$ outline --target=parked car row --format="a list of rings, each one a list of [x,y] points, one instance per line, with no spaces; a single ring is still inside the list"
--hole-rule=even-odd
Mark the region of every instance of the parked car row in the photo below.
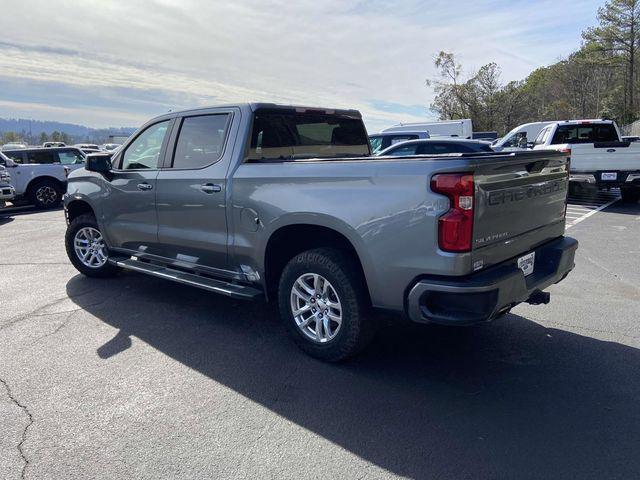
[[[114,151],[121,145],[114,143],[108,143],[100,145],[89,143],[82,143],[80,144],[71,145],[71,147],[77,148],[85,153],[90,153],[102,151]],[[17,142],[13,142],[2,145],[0,149],[2,151],[37,148],[38,147],[31,147],[23,143]],[[50,141],[42,143],[42,148],[54,148],[67,147],[67,145],[63,142]]]
[[[557,150],[569,155],[571,162],[571,184],[582,184],[594,189],[605,190],[620,188],[622,200],[626,202],[638,202],[640,198],[640,143],[633,137],[623,138],[615,122],[601,119],[536,122],[521,125],[490,144],[483,141],[458,139],[457,130],[453,130],[451,122],[445,122],[443,127],[437,131],[431,124],[408,124],[390,128],[369,137],[375,154],[392,156],[467,153],[471,150],[487,152],[510,152],[532,150]],[[440,132],[437,137],[432,135],[433,130]],[[414,130],[404,131],[410,128]]]

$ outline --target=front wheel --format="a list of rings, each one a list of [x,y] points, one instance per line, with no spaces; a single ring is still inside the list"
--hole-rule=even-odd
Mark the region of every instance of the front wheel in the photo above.
[[[339,250],[327,248],[320,248],[302,252],[289,261],[282,273],[279,286],[279,306],[282,318],[294,340],[300,348],[312,356],[325,361],[335,362],[343,360],[359,352],[370,340],[374,331],[373,319],[369,315],[369,303],[365,285],[356,263],[351,256]]]
[[[67,254],[71,262],[78,271],[83,274],[90,277],[107,277],[114,276],[120,269],[109,262],[109,252],[105,244],[104,239],[94,216],[90,214],[85,214],[77,217],[69,224],[65,237],[65,243]]]

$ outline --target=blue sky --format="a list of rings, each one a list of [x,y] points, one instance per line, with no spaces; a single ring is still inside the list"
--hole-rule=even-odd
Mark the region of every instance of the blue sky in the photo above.
[[[242,101],[268,101],[361,109],[370,132],[401,121],[417,121],[431,117],[428,106],[434,95],[424,82],[435,75],[433,59],[440,50],[453,51],[468,71],[495,60],[501,67],[503,81],[524,78],[531,70],[555,61],[580,46],[580,31],[595,24],[597,9],[604,1],[578,0],[401,1],[361,0],[236,0],[232,2],[184,0],[4,0],[0,22],[0,116],[64,121],[98,127],[115,126],[136,126],[150,117],[174,109]]]

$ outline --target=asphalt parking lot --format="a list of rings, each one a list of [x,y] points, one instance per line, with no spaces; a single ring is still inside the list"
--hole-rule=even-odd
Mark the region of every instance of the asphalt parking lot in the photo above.
[[[506,318],[481,326],[454,330],[435,326],[384,328],[366,353],[345,365],[327,365],[303,355],[287,338],[273,306],[237,302],[198,290],[131,273],[107,280],[83,278],[68,263],[63,247],[64,222],[62,210],[39,212],[23,209],[0,220],[0,479],[43,478],[342,478],[535,479],[539,478],[628,479],[640,476],[640,206],[615,202],[571,226],[567,233],[580,241],[576,268],[566,281],[551,288],[552,302],[544,306],[519,305]]]

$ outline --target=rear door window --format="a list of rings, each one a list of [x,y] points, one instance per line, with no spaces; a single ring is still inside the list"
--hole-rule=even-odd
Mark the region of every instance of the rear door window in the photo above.
[[[173,168],[194,169],[201,168],[213,164],[222,157],[230,115],[226,114],[215,114],[190,117],[186,117],[182,122],[175,149],[173,163]]]
[[[57,163],[58,160],[55,152],[48,150],[35,150],[31,151],[26,151],[27,163],[34,164],[50,164]]]

